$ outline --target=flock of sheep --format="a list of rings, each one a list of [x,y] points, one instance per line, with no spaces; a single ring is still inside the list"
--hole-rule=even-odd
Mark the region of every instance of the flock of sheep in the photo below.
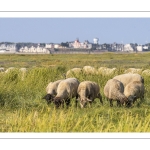
[[[82,73],[89,74],[98,74],[107,75],[111,75],[117,72],[118,71],[117,68],[110,68],[104,67],[100,67],[97,69],[91,66],[85,66],[82,68],[75,68],[68,70],[66,74],[66,78],[72,77],[74,75]],[[133,68],[129,68],[125,70],[124,73],[137,73],[142,75],[146,75],[150,76],[150,69],[142,70],[144,69]]]
[[[91,66],[85,66],[82,68],[75,68],[68,70],[66,74],[66,78],[72,77],[75,74],[85,73],[86,74],[98,74],[109,75],[113,74],[118,71],[117,68],[110,68],[104,67],[100,67],[97,69]],[[134,68],[129,68],[125,70],[124,73],[137,73],[143,75],[150,75],[150,69],[142,70],[144,69]],[[18,69],[14,67],[10,67],[6,69],[2,67],[0,68],[0,72],[4,72],[6,73],[12,70]],[[19,68],[19,70],[23,72],[27,72],[27,68]]]
[[[88,102],[91,103],[93,102],[95,98],[99,98],[100,101],[103,105],[102,96],[100,92],[100,86],[95,82],[91,81],[87,81],[79,82],[78,79],[74,78],[68,78],[60,80],[54,82],[50,82],[46,88],[46,90],[47,94],[42,98],[46,100],[48,105],[52,102],[54,103],[57,108],[61,106],[64,107],[64,102],[68,108],[71,98],[75,98],[76,103],[76,107],[79,100],[81,108],[84,108],[87,104]],[[117,105],[120,106],[125,104],[128,108],[129,107],[139,98],[144,100],[144,80],[142,76],[138,74],[122,74],[117,76],[116,75],[113,79],[109,79],[104,87],[104,94],[106,98],[110,101],[110,106],[113,106],[113,101],[117,101]]]
[[[53,82],[50,82],[46,88],[46,92],[47,94],[42,98],[46,100],[48,105],[52,102],[54,103],[56,107],[64,106],[64,102],[68,108],[71,98],[76,98],[76,107],[79,100],[81,108],[83,108],[89,103],[91,104],[97,97],[100,101],[102,105],[103,104],[102,97],[98,83],[91,81],[85,81],[81,82],[77,80],[79,79],[74,78],[75,73],[76,74],[82,73],[91,74],[100,74],[109,75],[113,73],[114,74],[117,69],[115,68],[100,67],[99,69],[95,69],[94,67],[89,66],[85,66],[82,68],[74,68],[66,72],[65,79],[64,79]],[[120,106],[125,104],[125,105],[129,107],[139,98],[142,100],[144,99],[144,90],[145,92],[144,84],[144,80],[142,76],[141,75],[145,73],[149,73],[150,71],[147,69],[142,72],[142,69],[128,68],[130,69],[125,70],[124,74],[118,75],[113,78],[108,80],[104,87],[104,94],[106,98],[110,101],[110,106],[113,106],[113,100],[117,101],[117,105]],[[11,67],[6,70],[3,69],[5,68],[0,68],[0,72],[8,73],[10,71],[15,69],[17,68]],[[24,79],[24,74],[28,70],[25,68],[21,68],[19,69],[22,73],[23,71],[23,76],[22,76]]]
[[[0,70],[0,72],[6,73],[10,73],[9,72],[14,70],[18,68],[12,67],[10,67],[5,70],[6,69],[1,67]],[[23,72],[27,72],[27,68],[19,68],[19,71]]]

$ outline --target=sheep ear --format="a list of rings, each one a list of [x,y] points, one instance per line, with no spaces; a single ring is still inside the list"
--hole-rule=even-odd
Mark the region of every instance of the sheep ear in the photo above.
[[[91,102],[93,100],[91,100],[87,98],[87,101]]]

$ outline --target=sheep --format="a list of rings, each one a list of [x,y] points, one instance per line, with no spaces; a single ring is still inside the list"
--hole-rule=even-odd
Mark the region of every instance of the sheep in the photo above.
[[[129,83],[133,81],[139,81],[143,83],[144,83],[144,79],[141,75],[137,74],[130,74],[126,73],[128,74],[122,74],[114,77],[113,79],[116,79],[122,82],[124,86],[124,87]]]
[[[143,83],[139,81],[132,81],[134,82],[129,82],[131,83],[127,84],[124,90],[124,93],[126,97],[127,97],[131,104],[132,101],[134,105],[135,100],[136,101],[139,97],[141,101],[144,99],[144,94],[145,88]]]
[[[123,92],[124,92],[124,87],[123,83],[115,79],[109,79],[104,87],[104,94],[106,98],[110,101],[110,105],[112,108],[113,104],[113,101],[116,100],[117,102],[117,106],[121,105],[119,104],[124,104],[124,102],[127,103],[128,101],[127,97],[125,96]]]
[[[66,78],[69,78],[75,76],[73,75],[77,75],[81,73],[82,73],[82,68],[74,68],[69,70],[68,70],[66,74]]]
[[[107,68],[106,70],[106,74],[109,75],[114,74],[117,70],[117,68],[114,68],[110,69],[112,68]]]
[[[76,97],[76,107],[77,105],[77,90],[79,85],[79,81],[75,78],[68,78],[64,80],[59,83],[57,90],[57,94],[54,98],[53,101],[56,107],[57,108],[61,106],[61,104],[64,108],[64,102],[65,102],[67,107],[68,107],[70,103],[70,99]]]
[[[147,69],[143,71],[142,74],[143,75],[150,75],[150,69]]]
[[[60,82],[64,80],[62,79],[63,80],[59,80],[52,82],[49,83],[46,88],[46,92],[47,94],[42,98],[46,100],[48,105],[52,102],[53,98],[57,95],[57,88]]]
[[[102,97],[100,93],[100,88],[98,84],[94,82],[90,81],[84,81],[80,83],[78,87],[77,94],[78,92],[78,98],[80,102],[81,108],[84,108],[86,106],[87,102],[93,103],[91,102],[93,102],[95,98],[99,98],[101,103],[103,104]]]
[[[27,72],[27,68],[20,68],[19,71],[26,72]]]
[[[97,70],[93,67],[89,66],[84,66],[83,68],[83,72],[86,74],[97,74]]]
[[[125,69],[124,73],[142,73],[142,69],[130,68],[126,70]]]
[[[110,75],[114,74],[117,70],[117,68],[110,68],[104,67],[100,67],[98,70],[98,74],[106,75]]]
[[[0,68],[0,72],[4,72],[4,68]]]
[[[5,72],[5,73],[9,73],[11,71],[15,70],[15,67],[9,67]]]
[[[27,68],[20,68],[19,71],[21,74],[21,80],[24,80],[25,76],[27,72]]]

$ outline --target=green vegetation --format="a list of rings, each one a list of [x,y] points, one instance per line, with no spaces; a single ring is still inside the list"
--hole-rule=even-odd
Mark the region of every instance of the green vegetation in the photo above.
[[[109,79],[115,76],[115,75],[123,73],[125,69],[132,67],[146,69],[150,69],[150,53],[114,54],[116,53],[104,53],[97,55],[69,55],[65,54],[61,55],[22,55],[0,55],[0,67],[4,67],[6,69],[9,67],[14,67],[19,68],[7,74],[0,72],[1,81],[0,82],[0,132],[150,132],[150,85],[149,87],[150,80],[150,76],[144,76],[146,90],[144,102],[137,101],[132,108],[117,107],[115,101],[113,107],[111,108],[103,93],[103,88],[107,81]],[[82,74],[75,76],[80,81],[89,80],[97,82],[100,86],[104,104],[103,107],[97,98],[90,108],[90,106],[82,110],[79,105],[75,109],[75,100],[72,98],[71,105],[68,109],[66,108],[55,109],[54,105],[47,106],[46,101],[41,98],[46,94],[45,88],[49,82],[64,78],[63,75],[68,70],[75,67],[82,67],[86,65],[90,65],[96,68],[105,66],[112,68],[116,67],[119,70],[114,74],[109,76],[99,75]],[[28,71],[22,80],[22,73],[18,69],[22,67],[27,67]]]

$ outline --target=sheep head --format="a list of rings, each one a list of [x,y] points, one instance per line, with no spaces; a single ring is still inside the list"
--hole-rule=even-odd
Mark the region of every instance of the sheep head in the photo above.
[[[54,104],[55,104],[56,108],[58,108],[62,105],[64,101],[59,97],[55,97],[53,100]]]
[[[84,108],[87,104],[87,102],[89,102],[93,101],[87,98],[84,99],[80,99],[80,104],[81,108]]]
[[[45,99],[46,100],[48,105],[52,102],[53,98],[54,97],[50,94],[45,95],[42,99]]]
[[[134,100],[135,101],[137,97],[132,95],[131,94],[128,98],[128,101],[126,102],[126,106],[129,107],[133,106],[132,105],[133,102],[134,104]]]

